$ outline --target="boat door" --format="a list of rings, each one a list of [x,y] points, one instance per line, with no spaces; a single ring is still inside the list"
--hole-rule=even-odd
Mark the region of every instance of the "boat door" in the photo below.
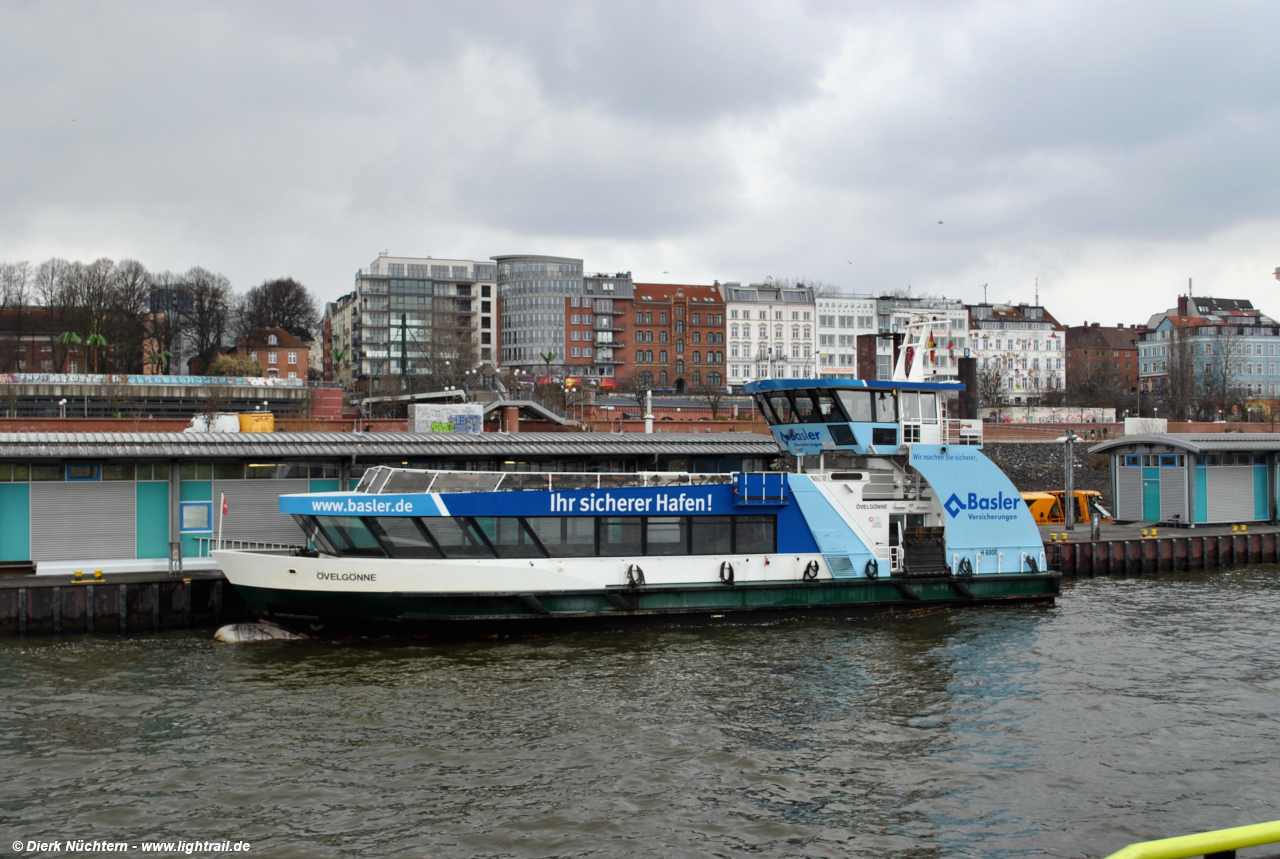
[[[889,518],[889,540],[891,564],[893,571],[897,573],[901,568],[901,561],[903,550],[906,520],[906,514],[891,514]]]

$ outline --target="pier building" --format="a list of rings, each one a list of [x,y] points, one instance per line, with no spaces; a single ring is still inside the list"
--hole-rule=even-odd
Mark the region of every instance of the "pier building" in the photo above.
[[[303,537],[292,517],[277,512],[280,495],[354,488],[368,467],[383,465],[450,470],[529,472],[600,472],[683,471],[706,473],[765,470],[779,451],[770,437],[748,433],[581,434],[577,433],[473,434],[355,433],[17,433],[0,436],[0,561],[36,561],[41,573],[89,569],[143,571],[167,569],[170,541],[181,542],[184,562],[199,569],[221,524],[223,540],[230,543],[300,545]],[[228,509],[221,517],[218,501],[225,496]]]
[[[1127,436],[1090,447],[1091,453],[1109,456],[1115,519],[1181,525],[1277,521],[1277,466],[1280,461],[1280,433],[1235,433],[1191,434],[1153,433]]]

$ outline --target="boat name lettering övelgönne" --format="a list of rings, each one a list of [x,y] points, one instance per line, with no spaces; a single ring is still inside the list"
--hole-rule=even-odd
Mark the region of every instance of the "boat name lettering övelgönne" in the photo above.
[[[574,497],[552,492],[550,496],[550,512],[607,513],[685,513],[711,512],[712,508],[712,495],[691,495],[685,492],[653,495],[646,497],[616,497],[609,493],[590,493],[583,497]]]
[[[319,580],[338,581],[376,581],[376,573],[335,573],[317,572],[315,577]]]

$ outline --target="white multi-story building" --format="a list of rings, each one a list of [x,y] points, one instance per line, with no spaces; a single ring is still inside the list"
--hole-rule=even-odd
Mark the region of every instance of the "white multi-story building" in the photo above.
[[[822,376],[857,378],[857,336],[877,333],[877,298],[869,295],[836,295],[815,298],[817,341],[816,345],[817,371]]]
[[[1038,402],[1046,393],[1065,389],[1065,328],[1040,305],[977,304],[968,306],[970,321],[969,335],[973,354],[978,360],[979,388],[984,389],[984,380],[989,380],[990,390],[982,392],[987,398],[996,395],[1005,403],[1024,404]]]
[[[813,290],[806,287],[776,287],[769,284],[754,284],[744,287],[736,283],[727,283],[722,287],[726,297],[728,353],[728,385],[737,391],[744,383],[759,379],[811,377],[814,373],[815,311]]]

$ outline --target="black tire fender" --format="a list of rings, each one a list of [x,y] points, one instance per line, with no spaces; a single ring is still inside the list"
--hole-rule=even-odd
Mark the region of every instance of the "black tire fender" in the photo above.
[[[723,561],[720,567],[719,576],[721,582],[727,584],[734,584],[734,570],[732,564],[727,561]]]
[[[868,579],[876,579],[878,576],[878,559],[874,558],[869,559],[863,571]]]
[[[803,579],[806,581],[811,581],[816,580],[820,569],[819,563],[815,560],[811,560],[806,566],[803,572]]]
[[[645,585],[645,578],[642,568],[637,564],[632,564],[627,567],[626,574],[629,587],[638,587]]]

